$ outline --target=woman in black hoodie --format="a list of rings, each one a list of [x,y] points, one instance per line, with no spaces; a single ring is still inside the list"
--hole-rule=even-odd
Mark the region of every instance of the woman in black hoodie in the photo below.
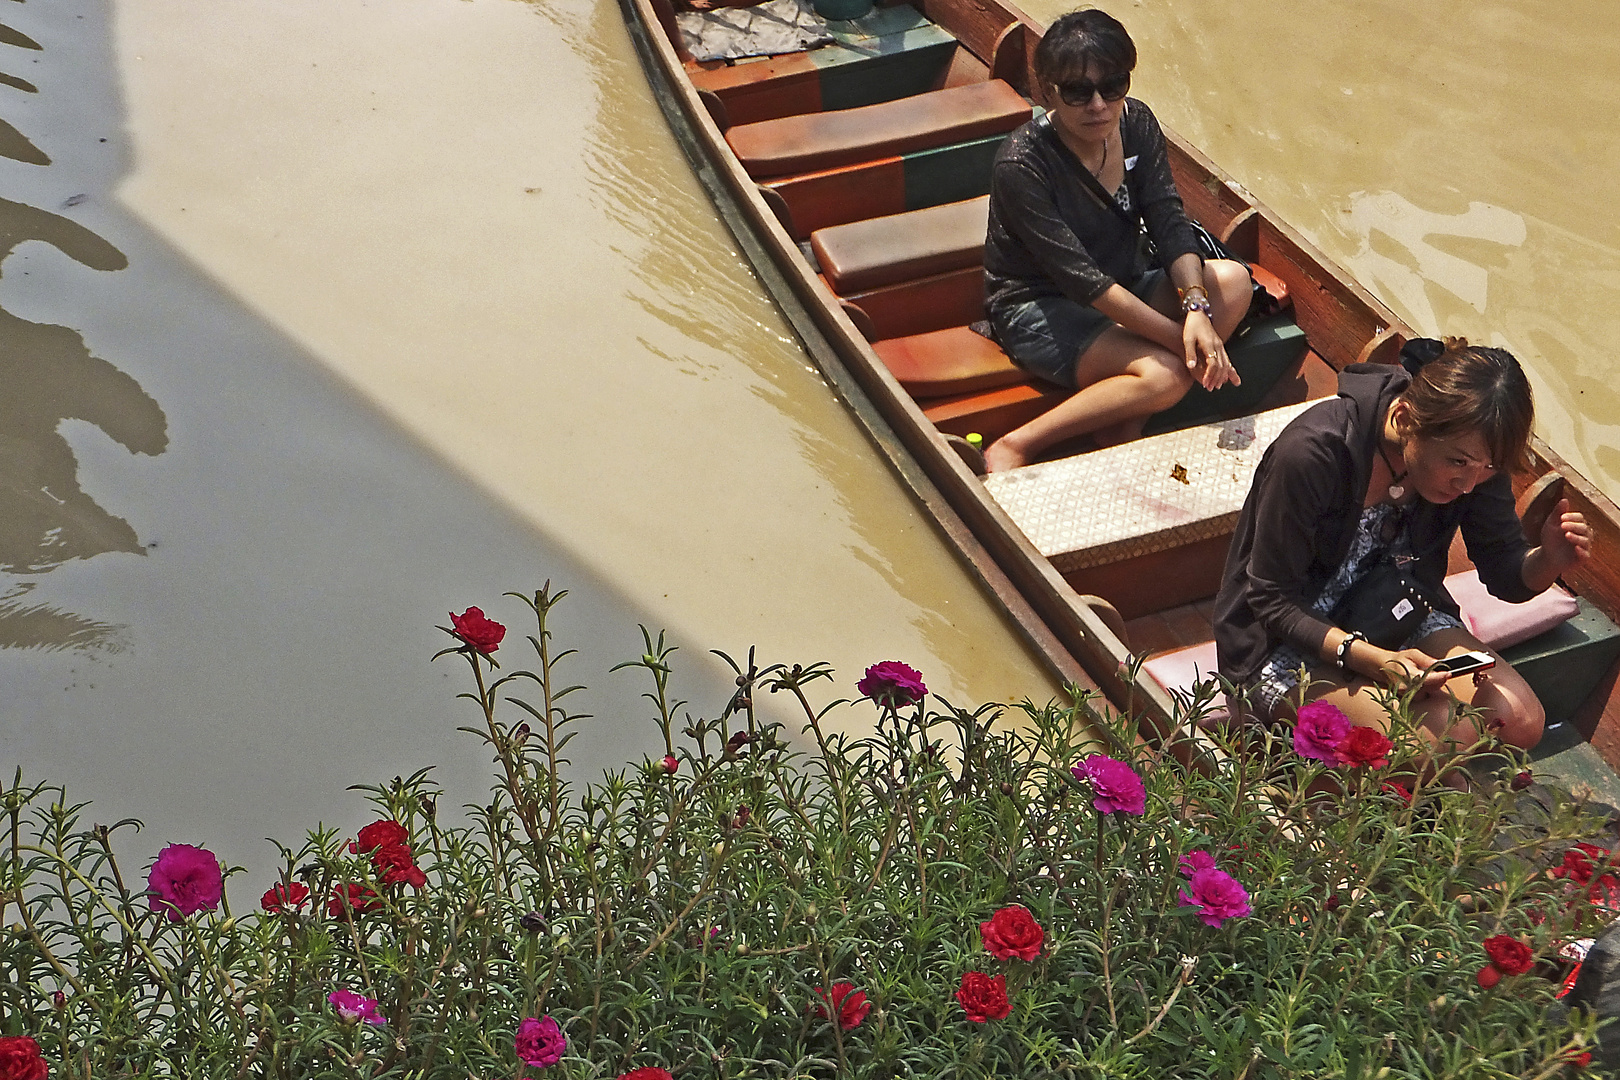
[[[1533,418],[1531,389],[1516,360],[1507,351],[1457,342],[1413,375],[1400,366],[1365,364],[1344,369],[1338,396],[1309,410],[1289,425],[1264,455],[1236,527],[1214,615],[1220,672],[1245,692],[1250,710],[1267,719],[1290,714],[1301,700],[1299,671],[1306,671],[1303,700],[1328,699],[1358,725],[1387,730],[1391,721],[1375,688],[1423,683],[1413,706],[1430,739],[1472,745],[1478,734],[1472,723],[1458,718],[1452,701],[1479,708],[1483,724],[1508,743],[1527,749],[1539,742],[1544,721],[1541,705],[1523,678],[1499,657],[1490,673],[1449,682],[1436,661],[1469,650],[1491,651],[1465,630],[1443,584],[1449,547],[1459,528],[1484,585],[1506,602],[1524,602],[1548,588],[1565,569],[1590,555],[1591,534],[1584,518],[1563,501],[1548,515],[1535,548],[1526,542],[1516,513],[1509,471],[1525,459]],[[1433,608],[1404,640],[1382,648],[1329,617],[1387,551],[1403,568]]]

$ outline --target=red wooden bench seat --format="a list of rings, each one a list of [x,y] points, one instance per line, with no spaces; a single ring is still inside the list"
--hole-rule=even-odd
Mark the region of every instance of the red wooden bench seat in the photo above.
[[[956,270],[981,267],[988,220],[988,195],[972,199],[817,230],[811,237],[812,250],[834,293],[844,296]]]
[[[784,117],[731,127],[724,137],[751,177],[765,179],[830,168],[999,134],[1013,130],[1031,119],[1032,108],[1010,85],[998,79],[928,92],[906,98],[850,109]]]

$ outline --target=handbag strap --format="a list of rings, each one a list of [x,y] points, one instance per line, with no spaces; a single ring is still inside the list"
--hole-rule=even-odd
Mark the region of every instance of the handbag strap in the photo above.
[[[1060,154],[1078,176],[1089,194],[1111,211],[1135,232],[1142,229],[1143,223],[1139,216],[1126,212],[1106,190],[1095,176],[1064,142],[1051,123],[1050,113],[1043,113],[1037,122],[1050,134]],[[1123,153],[1123,127],[1121,137]]]

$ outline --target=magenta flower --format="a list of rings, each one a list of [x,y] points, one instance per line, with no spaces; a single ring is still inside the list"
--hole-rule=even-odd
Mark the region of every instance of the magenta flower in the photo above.
[[[1302,756],[1321,761],[1331,766],[1346,764],[1340,748],[1350,733],[1351,723],[1347,716],[1335,706],[1325,701],[1317,700],[1300,707],[1294,733],[1294,751]]]
[[[179,921],[197,911],[217,909],[223,895],[223,874],[217,858],[208,850],[188,845],[169,845],[160,852],[149,873],[148,888],[151,910],[166,912],[170,921]]]
[[[1191,876],[1187,889],[1179,893],[1181,905],[1201,907],[1200,918],[1209,926],[1219,928],[1225,919],[1249,916],[1252,912],[1247,892],[1236,879],[1224,872],[1212,867],[1195,871]]]
[[[1093,792],[1093,806],[1100,814],[1121,811],[1136,816],[1145,814],[1145,787],[1136,772],[1125,763],[1104,755],[1093,754],[1070,770],[1076,779],[1090,784]]]
[[[525,1018],[518,1026],[515,1041],[515,1048],[518,1058],[529,1066],[544,1067],[556,1064],[562,1057],[568,1041],[556,1021],[549,1016],[541,1018]]]
[[[346,989],[339,989],[330,993],[327,1000],[331,1004],[344,1024],[353,1024],[360,1022],[375,1025],[383,1025],[387,1021],[377,1012],[378,1006],[377,1001]]]
[[[1215,861],[1211,855],[1203,851],[1193,851],[1180,858],[1180,872],[1190,878],[1200,871],[1215,869]]]
[[[879,704],[893,708],[922,701],[928,691],[919,672],[901,661],[883,661],[871,665],[857,684],[857,690],[864,696]]]

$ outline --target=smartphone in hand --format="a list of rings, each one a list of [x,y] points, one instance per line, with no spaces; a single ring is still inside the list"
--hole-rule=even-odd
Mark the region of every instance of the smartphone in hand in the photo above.
[[[1463,653],[1440,660],[1434,665],[1434,669],[1448,672],[1448,679],[1492,669],[1496,664],[1496,658],[1487,652],[1475,650]]]

